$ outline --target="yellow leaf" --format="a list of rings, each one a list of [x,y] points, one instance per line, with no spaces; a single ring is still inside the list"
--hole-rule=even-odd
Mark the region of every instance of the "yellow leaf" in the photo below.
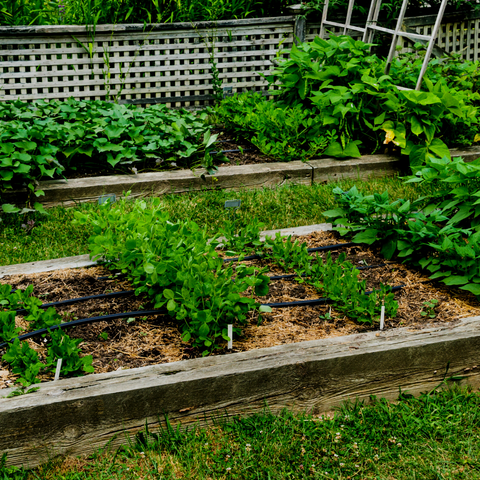
[[[480,142],[480,134],[476,134],[474,138],[474,143],[476,142]]]
[[[395,134],[393,130],[390,130],[384,129],[386,133],[385,141],[382,143],[387,144],[389,143],[394,139],[395,135]]]

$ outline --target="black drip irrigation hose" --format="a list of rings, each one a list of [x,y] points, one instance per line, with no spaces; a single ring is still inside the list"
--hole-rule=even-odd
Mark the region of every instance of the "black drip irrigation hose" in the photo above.
[[[309,300],[305,300],[290,302],[270,303],[262,304],[262,306],[268,306],[272,308],[283,308],[297,306],[309,306],[332,303],[331,299],[327,297],[323,298]],[[406,286],[404,285],[398,285],[400,286],[395,286],[391,288],[391,292],[397,291]],[[365,295],[371,295],[374,291],[365,292]],[[381,290],[374,290],[379,291]]]
[[[299,277],[299,275],[295,274],[285,274],[287,275],[269,276],[270,280],[275,280],[286,279],[295,278]],[[368,269],[379,268],[385,266],[387,266],[387,264],[375,264],[377,265],[373,265],[354,267],[354,268],[358,270],[364,270]],[[304,277],[308,277],[311,275],[301,274],[300,277],[304,278]]]
[[[162,309],[148,310],[124,313],[120,313],[75,320],[70,322],[63,323],[46,328],[24,334],[16,337],[21,341],[35,337],[40,335],[47,334],[48,330],[53,331],[59,328],[68,328],[85,324],[109,320],[113,320],[123,318],[164,314],[169,312],[164,308]],[[270,303],[261,304],[260,306],[268,306],[272,308],[283,308],[295,306],[310,306],[322,304],[327,304],[333,301],[327,297],[316,299],[290,302]],[[406,285],[401,285],[390,288],[392,292],[397,291],[404,287]],[[5,347],[16,339],[13,339],[9,342],[0,343],[0,349]],[[365,292],[365,295],[370,295],[374,291]]]
[[[346,243],[338,244],[319,247],[309,248],[306,250],[310,253],[320,251],[324,251],[335,250],[348,247],[354,246],[358,246],[359,244],[351,242]],[[242,257],[242,262],[243,261],[263,258],[265,255],[256,254],[248,256]],[[229,258],[222,260],[225,262],[231,262],[238,261],[241,257],[236,257],[234,258]]]
[[[157,309],[155,310],[148,310],[124,313],[111,314],[104,316],[92,317],[59,324],[46,328],[41,329],[18,336],[17,338],[21,341],[35,337],[40,335],[47,334],[48,330],[53,331],[59,328],[68,328],[85,324],[109,320],[113,320],[121,318],[145,316],[163,314],[167,313],[167,309]],[[4,348],[9,343],[14,341],[16,339],[13,339],[9,342],[0,343],[0,348]]]
[[[120,297],[130,295],[134,293],[134,290],[116,292],[105,294],[99,294],[90,296],[82,297],[55,302],[42,304],[38,308],[47,308],[57,306],[63,306],[81,302],[95,299],[110,298]],[[17,314],[22,315],[29,312],[24,309],[19,309],[15,311]]]

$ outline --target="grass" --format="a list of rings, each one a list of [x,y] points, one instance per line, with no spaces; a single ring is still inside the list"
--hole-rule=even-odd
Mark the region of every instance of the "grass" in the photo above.
[[[387,480],[418,479],[480,479],[480,395],[457,388],[450,388],[443,391],[425,394],[418,398],[402,395],[397,403],[374,399],[371,405],[356,403],[347,404],[332,417],[317,417],[285,411],[276,416],[268,412],[227,421],[218,420],[213,427],[192,429],[186,432],[171,427],[155,432],[144,431],[130,441],[130,445],[115,452],[98,452],[89,458],[56,461],[32,471],[9,471],[0,469],[0,479],[19,480],[63,480],[196,479],[200,480],[235,479],[255,480],[294,479],[383,479]]]
[[[413,200],[426,193],[417,184],[404,184],[400,178],[395,178],[374,179],[367,182],[351,180],[328,184],[317,184],[313,186],[288,185],[260,190],[243,190],[239,192],[220,190],[198,192],[180,195],[169,195],[162,197],[165,209],[170,212],[172,219],[189,218],[202,225],[207,225],[212,234],[220,227],[228,215],[224,208],[224,200],[238,198],[242,200],[242,206],[237,213],[240,218],[246,220],[256,217],[265,224],[266,229],[284,228],[325,222],[322,212],[333,207],[335,203],[332,191],[333,186],[340,186],[345,190],[355,184],[365,192],[372,193],[388,190],[392,198],[407,198]],[[24,216],[3,214],[0,226],[0,265],[6,265],[65,257],[88,253],[89,230],[72,224],[75,210],[88,210],[98,208],[96,204],[82,204],[71,208],[59,207],[48,209],[48,215],[33,213]],[[34,222],[33,228],[29,225],[27,221]]]

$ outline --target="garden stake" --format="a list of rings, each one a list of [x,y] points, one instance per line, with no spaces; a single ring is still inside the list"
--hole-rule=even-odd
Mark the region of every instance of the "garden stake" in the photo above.
[[[380,325],[380,330],[382,330],[384,329],[384,325],[385,309],[385,305],[383,300],[382,302],[381,312]]]
[[[60,376],[61,369],[62,363],[62,358],[59,358],[57,361],[57,363],[55,375],[54,381],[58,381]]]
[[[228,349],[230,349],[230,351],[233,347],[233,326],[234,325],[230,324],[228,325],[227,326],[227,334],[229,338],[228,343]]]

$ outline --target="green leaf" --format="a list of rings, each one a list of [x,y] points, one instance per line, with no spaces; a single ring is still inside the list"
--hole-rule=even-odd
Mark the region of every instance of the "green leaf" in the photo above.
[[[353,238],[352,240],[356,243],[360,243],[373,244],[377,239],[378,233],[378,229],[369,228],[364,231],[356,234]]]
[[[430,144],[428,146],[428,150],[434,154],[435,154],[435,157],[441,158],[445,157],[449,159],[450,161],[451,157],[450,152],[448,147],[443,141],[438,138],[434,138]]]
[[[469,279],[467,276],[450,276],[441,281],[447,285],[463,285],[467,283],[468,283]]]
[[[175,310],[176,306],[176,302],[172,299],[170,299],[167,303],[167,309],[168,311],[172,311]]]
[[[154,272],[155,268],[152,264],[148,263],[146,265],[145,263],[144,269],[147,274],[152,274]]]
[[[164,289],[163,292],[163,296],[168,299],[173,299],[174,297],[174,292],[170,289]]]
[[[480,284],[469,284],[458,288],[471,292],[476,296],[480,296]]]
[[[33,206],[34,209],[40,213],[47,215],[47,213],[42,204],[38,202],[35,202]]]
[[[5,213],[18,213],[20,210],[20,208],[18,208],[11,204],[2,204],[2,208]]]
[[[272,312],[272,308],[269,306],[265,305],[261,305],[259,308],[259,312],[268,312],[268,313]]]

